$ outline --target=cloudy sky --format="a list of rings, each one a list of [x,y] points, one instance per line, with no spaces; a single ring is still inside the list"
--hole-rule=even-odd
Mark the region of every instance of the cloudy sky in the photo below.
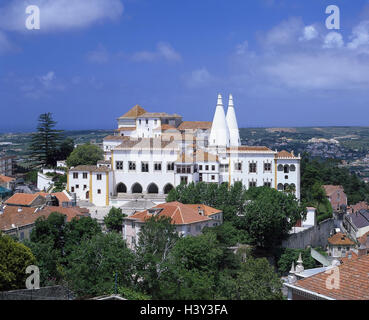
[[[1,131],[29,131],[34,129],[38,114],[51,111],[62,129],[111,129],[116,127],[116,118],[138,103],[150,112],[180,113],[186,120],[212,120],[218,93],[222,93],[226,105],[228,93],[233,94],[240,127],[281,126],[369,125],[369,1],[279,0],[73,0],[0,0],[0,87]],[[40,6],[40,30],[25,29],[26,7],[31,4]],[[340,9],[340,30],[328,30],[325,25],[327,5],[336,4]]]

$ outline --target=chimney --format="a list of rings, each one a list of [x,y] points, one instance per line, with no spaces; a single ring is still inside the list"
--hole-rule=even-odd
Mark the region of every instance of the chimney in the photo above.
[[[199,215],[204,216],[204,209],[203,211],[199,205],[198,207],[198,211]]]
[[[367,250],[366,246],[362,243],[358,249],[358,255],[359,257],[363,256],[367,254]]]

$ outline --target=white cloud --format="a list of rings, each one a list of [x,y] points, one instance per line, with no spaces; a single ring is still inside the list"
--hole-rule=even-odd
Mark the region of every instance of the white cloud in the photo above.
[[[40,9],[40,31],[46,32],[64,30],[87,27],[95,23],[107,20],[116,20],[122,15],[124,8],[121,0],[31,0],[14,0],[9,4],[0,8],[1,15],[0,24],[0,28],[7,30],[18,31],[26,31],[25,24],[26,17],[25,10],[28,5],[37,5]]]
[[[268,48],[273,48],[281,46],[286,46],[296,42],[304,26],[302,20],[294,17],[282,22],[278,25],[273,28],[262,37],[261,38],[261,44]]]
[[[175,51],[171,45],[167,43],[161,42],[157,44],[157,50],[159,55],[169,61],[180,61],[181,59],[181,57],[179,53]]]
[[[97,63],[102,64],[108,62],[109,58],[109,53],[105,47],[101,44],[99,44],[97,48],[87,54],[87,60],[92,63]]]
[[[163,42],[159,42],[156,47],[156,51],[145,51],[137,52],[132,55],[132,59],[136,61],[141,61],[152,62],[161,59],[172,62],[178,62],[182,60],[181,56],[170,44]]]
[[[247,87],[247,92],[265,96],[265,90],[272,94],[282,94],[287,97],[291,94],[291,90],[305,92],[313,91],[317,93],[326,94],[327,90],[337,92],[352,90],[366,92],[369,85],[369,60],[365,54],[369,54],[369,22],[362,22],[353,29],[350,43],[346,45],[341,33],[324,31],[319,25],[300,25],[299,19],[291,19],[278,25],[265,34],[264,40],[259,47],[255,47],[252,51],[242,44],[237,46],[231,60],[232,68],[223,86],[237,87],[240,92]],[[288,26],[300,26],[297,30],[289,30]]]
[[[183,78],[185,82],[185,83],[188,87],[193,88],[208,86],[214,84],[217,80],[217,78],[209,73],[209,71],[204,67],[193,71],[189,74],[184,76]]]
[[[353,29],[351,37],[352,40],[347,45],[348,48],[353,49],[357,49],[364,46],[364,47],[369,45],[369,20],[365,20],[361,22]]]
[[[300,38],[301,41],[309,41],[315,39],[320,35],[315,27],[316,26],[311,25],[309,26],[304,27],[303,32],[303,36],[301,37]]]
[[[341,34],[337,32],[330,32],[325,36],[324,41],[323,48],[341,48],[345,45],[344,44],[343,38]]]

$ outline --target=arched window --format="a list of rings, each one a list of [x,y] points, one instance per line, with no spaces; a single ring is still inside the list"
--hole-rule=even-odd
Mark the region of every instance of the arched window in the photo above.
[[[282,183],[279,183],[277,187],[278,191],[283,191],[284,189],[284,187]]]
[[[125,184],[123,183],[119,183],[117,186],[117,193],[127,193],[127,188]]]
[[[154,183],[152,183],[148,186],[147,191],[150,194],[155,194],[159,193],[159,191],[158,186]]]
[[[287,183],[285,184],[284,185],[284,189],[285,191],[288,190],[289,186],[289,184]]]
[[[284,173],[289,173],[289,165],[284,165]]]
[[[284,168],[282,164],[278,165],[278,171],[283,171]]]
[[[296,190],[296,186],[293,182],[291,185],[290,183],[290,187],[291,191],[295,192]]]
[[[167,194],[174,188],[172,184],[168,183],[170,184],[165,185],[164,190],[164,194]]]
[[[142,193],[142,189],[143,190],[141,185],[139,183],[135,183],[132,187],[132,193]]]
[[[296,168],[295,165],[291,164],[293,165],[290,165],[290,171],[293,172],[297,169]]]

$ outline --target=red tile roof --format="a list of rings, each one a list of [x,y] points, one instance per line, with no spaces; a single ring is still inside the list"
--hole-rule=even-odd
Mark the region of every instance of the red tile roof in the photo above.
[[[59,203],[59,206],[62,206],[62,203],[65,202],[69,202],[72,200],[63,192],[55,192],[57,193],[52,193],[50,194],[54,196],[58,199]],[[49,194],[48,193],[42,192],[38,192],[41,196],[45,197]]]
[[[142,106],[136,105],[135,106],[122,116],[119,118],[137,118],[137,117],[142,115],[146,113],[146,110],[141,107]]]
[[[52,212],[58,212],[67,216],[67,222],[71,221],[75,217],[88,216],[88,210],[83,208],[75,207],[70,208],[54,207],[45,207],[44,209],[40,209],[28,207],[6,206],[3,213],[0,216],[0,230],[4,231],[14,229],[14,227],[20,227],[29,225],[34,223],[39,217],[43,217],[47,218]]]
[[[171,202],[169,203],[164,203],[156,206],[150,209],[140,212],[136,213],[126,219],[136,219],[141,222],[146,222],[144,221],[153,216],[153,214],[149,212],[154,209],[163,209],[157,214],[160,216],[170,217],[172,220],[172,224],[179,225],[196,223],[197,222],[207,221],[212,220],[206,216],[200,215],[197,208],[200,205],[189,205],[183,204],[179,202]],[[213,210],[217,209],[211,208]],[[192,207],[196,206],[196,208]]]
[[[344,191],[344,188],[340,185],[323,185],[324,191],[325,189],[326,194],[328,197],[332,195],[332,194],[337,192],[338,191]]]
[[[36,193],[36,194],[17,193],[15,194],[7,200],[6,199],[5,204],[18,205],[23,206],[27,206],[32,205],[32,204],[38,197],[42,197],[41,195]]]
[[[284,150],[281,151],[276,154],[276,158],[295,158],[295,156],[291,153]]]
[[[0,183],[7,183],[15,180],[15,178],[8,177],[3,175],[0,175]]]
[[[339,232],[328,238],[328,243],[332,245],[341,245],[343,246],[345,245],[352,246],[356,244],[348,237],[344,234],[340,232]]]
[[[304,279],[300,280],[295,283],[295,286],[338,300],[369,300],[369,255],[365,255],[353,260],[349,260],[337,267],[336,271],[329,270]],[[331,280],[335,274],[338,276],[336,282],[339,286],[333,286]]]
[[[369,208],[369,206],[367,202],[363,201],[360,202],[354,205],[351,205],[350,207],[352,211],[350,212],[355,213],[358,211],[363,210],[368,210]]]
[[[211,129],[212,123],[213,122],[201,121],[184,121],[178,126],[178,130],[188,130],[205,129]]]

